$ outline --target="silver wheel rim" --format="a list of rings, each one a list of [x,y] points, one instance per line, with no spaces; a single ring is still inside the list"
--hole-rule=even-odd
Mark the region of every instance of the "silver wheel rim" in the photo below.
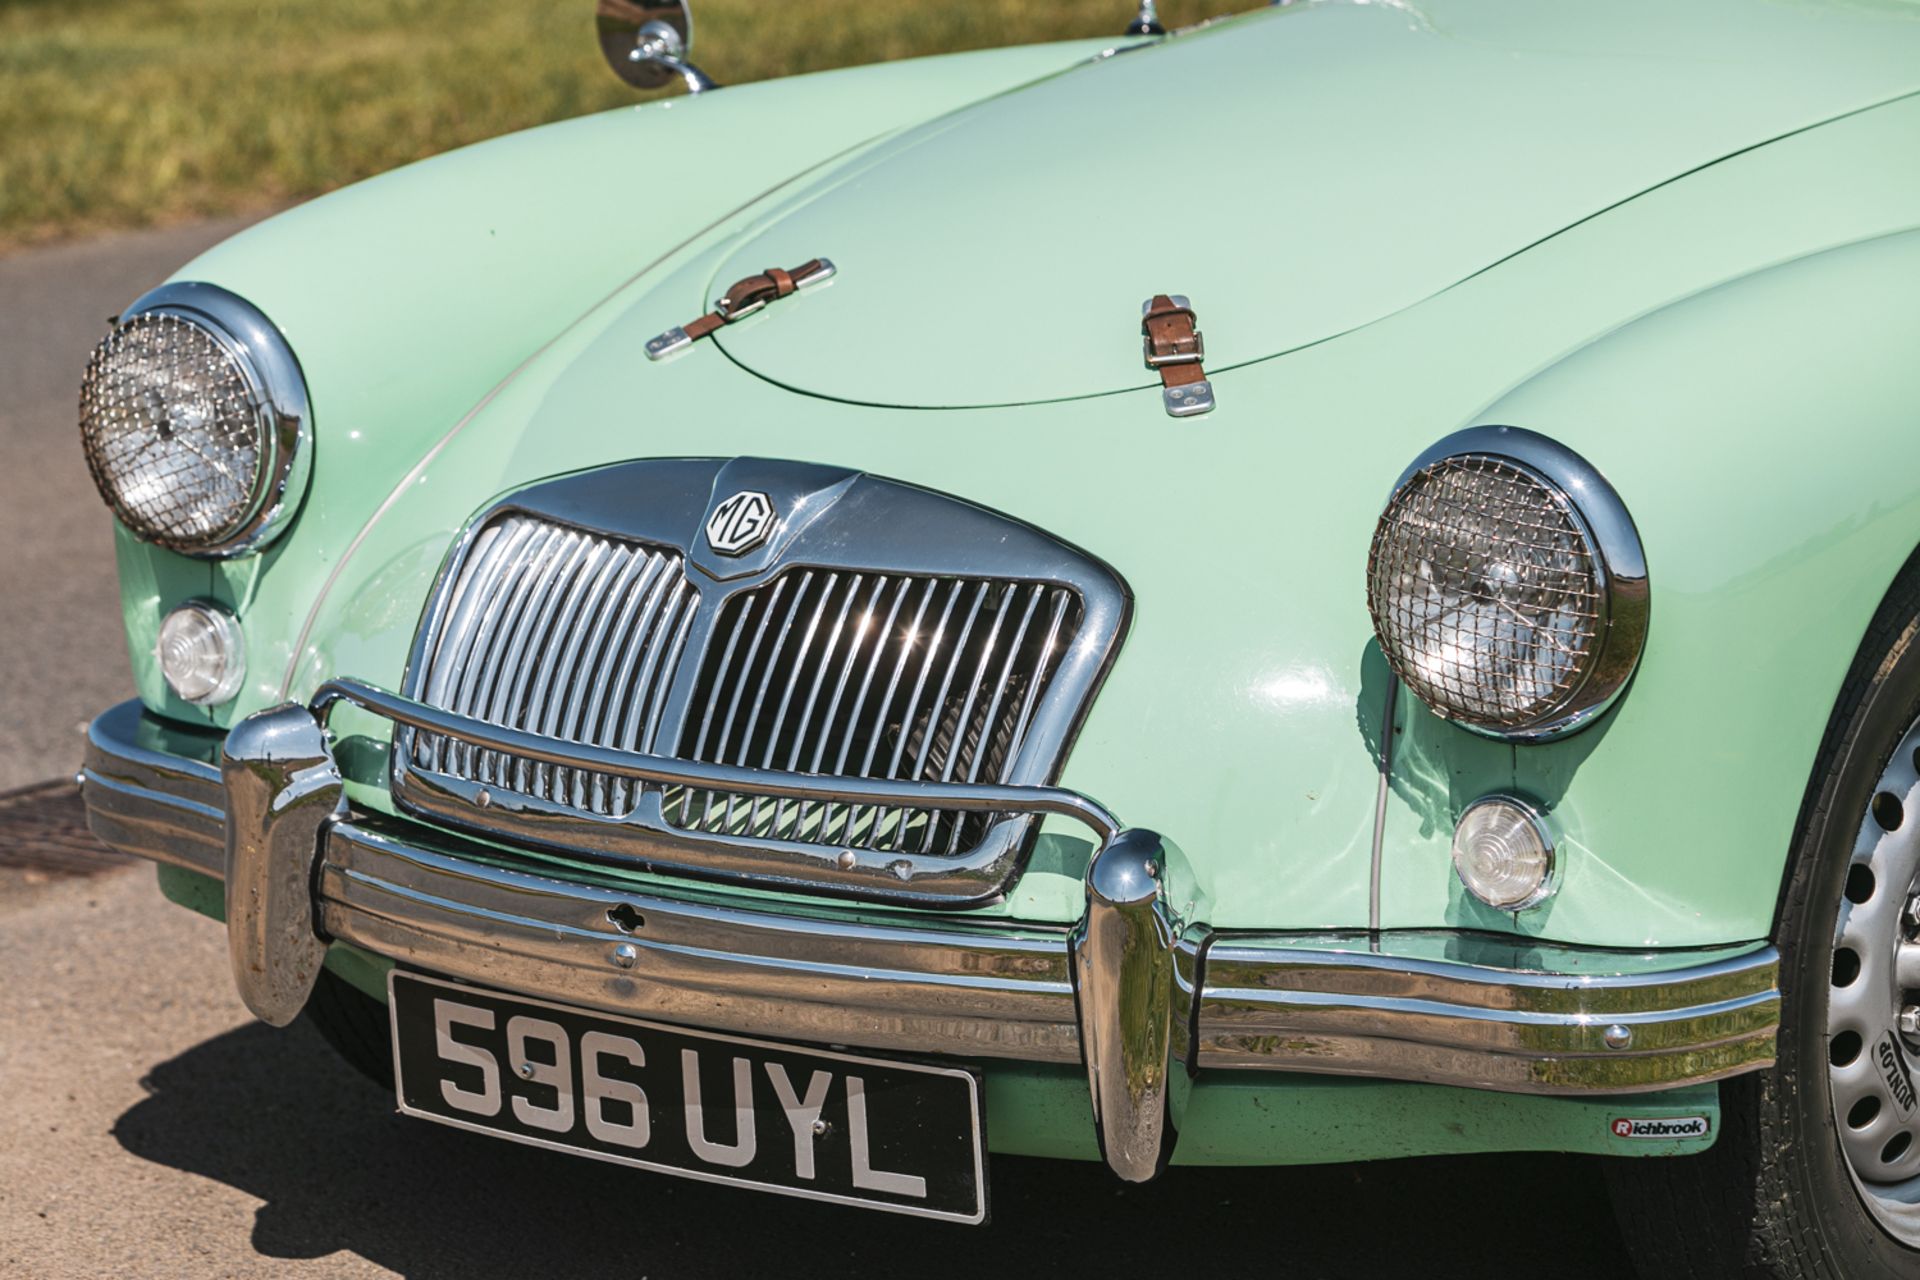
[[[1920,946],[1910,908],[1920,870],[1920,770],[1916,770],[1916,752],[1920,750],[1920,722],[1906,734],[1880,778],[1857,835],[1842,894],[1834,938],[1826,1030],[1831,1104],[1842,1156],[1862,1200],[1883,1227],[1904,1244],[1920,1248],[1920,1107],[1912,1064],[1920,1038],[1902,1035],[1900,1011],[1920,1003]]]

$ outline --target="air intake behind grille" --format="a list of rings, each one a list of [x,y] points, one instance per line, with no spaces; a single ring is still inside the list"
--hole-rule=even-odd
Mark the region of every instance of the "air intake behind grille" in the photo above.
[[[469,548],[418,688],[427,704],[486,722],[534,732],[555,739],[644,752],[653,750],[674,671],[696,612],[697,594],[685,577],[681,554],[605,537],[519,514],[508,514],[483,528]],[[630,811],[634,800],[629,783],[584,771],[552,767],[421,732],[412,737],[413,766],[611,816]]]
[[[804,773],[930,781],[1003,782],[1032,722],[1035,708],[1081,622],[1076,593],[1054,584],[794,569],[726,601],[712,634],[676,754],[691,760]],[[666,822],[682,829],[893,852],[952,854],[976,845],[993,820],[989,815],[764,799],[674,787],[663,797]]]

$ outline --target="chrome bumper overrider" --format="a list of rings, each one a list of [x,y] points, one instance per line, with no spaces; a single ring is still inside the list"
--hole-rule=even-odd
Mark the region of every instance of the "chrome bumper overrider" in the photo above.
[[[715,766],[529,741],[344,680],[325,687],[312,708],[286,706],[248,718],[225,739],[220,760],[169,750],[165,731],[134,702],[115,707],[93,721],[83,778],[91,828],[110,846],[225,880],[231,960],[242,997],[262,1019],[284,1025],[302,1009],[330,942],[345,942],[411,967],[559,1002],[756,1036],[966,1058],[1085,1064],[1103,1155],[1121,1178],[1146,1180],[1168,1161],[1191,1078],[1224,1068],[1362,1075],[1539,1094],[1638,1093],[1717,1079],[1771,1063],[1779,1008],[1777,952],[1764,944],[1705,953],[1611,952],[1439,931],[1338,934],[1233,934],[1181,916],[1168,889],[1182,854],[1160,835],[1121,826],[1086,798],[1051,788],[957,788],[939,804],[1072,817],[1096,835],[1084,917],[1073,928],[753,900],[692,882],[669,893],[640,891],[586,868],[557,869],[415,823],[349,808],[324,726],[330,706],[345,700],[402,723],[656,784],[712,785]],[[902,785],[764,773],[724,780],[744,788],[885,804]]]

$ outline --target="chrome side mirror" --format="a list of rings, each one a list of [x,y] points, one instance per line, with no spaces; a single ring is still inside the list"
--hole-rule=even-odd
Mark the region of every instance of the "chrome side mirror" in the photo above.
[[[1139,7],[1135,18],[1123,34],[1127,36],[1162,36],[1168,33],[1158,16],[1156,0],[1140,0]]]
[[[686,60],[691,40],[691,18],[685,0],[597,0],[596,23],[601,52],[616,75],[633,87],[650,90],[663,87],[679,77],[690,94],[719,87],[710,77]]]

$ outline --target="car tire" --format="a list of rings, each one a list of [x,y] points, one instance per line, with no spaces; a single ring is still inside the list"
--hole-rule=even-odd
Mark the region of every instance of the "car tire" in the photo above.
[[[1898,747],[1911,750],[1920,707],[1920,574],[1911,563],[1876,616],[1833,712],[1807,792],[1773,934],[1781,951],[1782,1018],[1774,1067],[1722,1082],[1721,1133],[1708,1151],[1691,1157],[1608,1159],[1607,1175],[1619,1224],[1637,1270],[1647,1280],[1726,1280],[1771,1277],[1816,1280],[1890,1280],[1920,1277],[1920,1253],[1901,1244],[1871,1213],[1843,1153],[1829,1077],[1828,1008],[1835,977],[1836,927],[1866,816]],[[1920,825],[1920,812],[1904,819]]]
[[[303,1015],[337,1053],[366,1078],[390,1091],[394,1086],[394,1071],[387,1006],[331,971],[323,969]]]

